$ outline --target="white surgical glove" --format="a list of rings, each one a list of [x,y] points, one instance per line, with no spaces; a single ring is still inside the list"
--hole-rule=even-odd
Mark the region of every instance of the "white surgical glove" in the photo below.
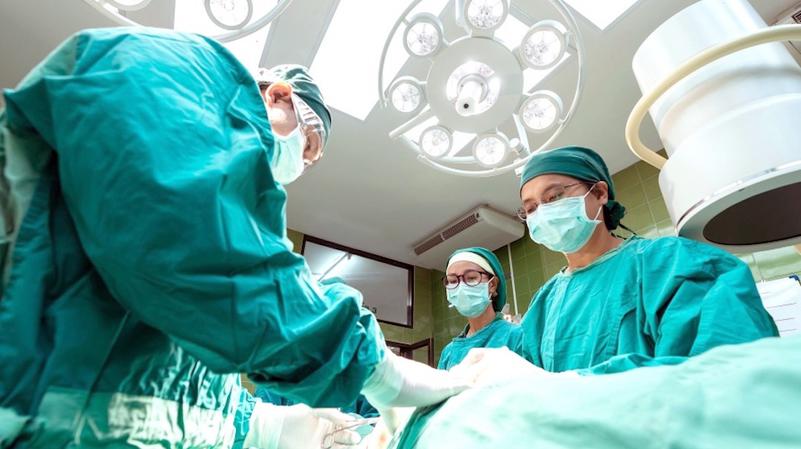
[[[451,372],[432,368],[424,364],[397,356],[387,349],[385,359],[378,363],[374,371],[368,379],[362,389],[362,393],[373,406],[380,411],[385,411],[394,407],[417,407],[426,406],[438,403],[470,387],[470,383]]]
[[[259,401],[254,409],[249,422],[249,430],[244,442],[244,448],[272,449],[357,449],[361,441],[360,434],[348,429],[342,430],[353,418],[334,409],[313,409],[305,405],[277,406]]]
[[[457,365],[452,367],[450,371],[478,386],[496,385],[523,378],[534,380],[539,377],[560,375],[561,376],[579,376],[576,372],[554,373],[546,371],[532,364],[506,347],[500,348],[477,348],[471,349],[465,359]]]

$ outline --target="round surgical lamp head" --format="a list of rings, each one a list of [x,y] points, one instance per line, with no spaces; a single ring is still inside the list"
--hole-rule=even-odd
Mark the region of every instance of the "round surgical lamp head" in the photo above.
[[[414,16],[411,20],[404,33],[403,40],[403,44],[405,49],[411,56],[424,57],[432,56],[438,52],[443,44],[443,30],[442,25],[438,18],[432,14],[428,13],[421,13]]]
[[[438,159],[443,157],[449,153],[453,145],[453,135],[450,130],[440,125],[434,125],[423,131],[420,136],[420,146],[423,152],[428,156],[434,159]]]
[[[477,136],[473,148],[473,155],[479,164],[487,168],[497,167],[505,159],[510,147],[509,140],[501,134],[490,133]]]
[[[552,67],[559,63],[566,53],[567,47],[566,28],[560,23],[553,20],[543,20],[533,25],[525,35],[520,45],[517,50],[519,59],[528,67],[537,70],[544,70]]]
[[[404,113],[411,113],[419,110],[425,102],[425,95],[423,87],[419,81],[412,77],[400,77],[394,81],[389,90],[389,94],[392,105],[397,111]]]
[[[238,30],[245,26],[251,19],[253,12],[253,7],[252,0],[204,0],[204,4],[207,15],[212,22],[219,27],[226,30]]]
[[[459,19],[470,31],[489,32],[496,30],[503,24],[509,13],[509,4],[508,0],[464,0],[461,4],[461,11],[456,11],[460,15]]]
[[[151,0],[106,0],[109,4],[118,9],[124,11],[134,11],[139,10],[145,7],[149,4]]]
[[[553,128],[559,121],[562,115],[563,105],[559,96],[553,92],[544,90],[540,90],[533,93],[524,101],[518,113],[526,129],[532,132],[538,133],[545,132]]]

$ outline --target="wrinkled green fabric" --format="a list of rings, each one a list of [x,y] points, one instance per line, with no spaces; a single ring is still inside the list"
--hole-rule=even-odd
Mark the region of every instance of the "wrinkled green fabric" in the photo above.
[[[535,154],[525,165],[521,176],[520,185],[521,190],[526,183],[539,176],[547,174],[556,174],[569,176],[582,181],[594,183],[604,181],[608,186],[608,193],[609,199],[604,208],[605,221],[608,229],[613,230],[617,228],[625,214],[625,207],[616,200],[615,187],[606,165],[600,155],[591,149],[575,146],[568,146]]]
[[[612,373],[643,366],[678,363],[720,345],[746,342],[778,334],[775,324],[763,306],[748,267],[738,259],[719,249],[679,237],[665,237],[651,240],[633,237],[588,266],[570,273],[559,272],[538,291],[522,321],[523,335],[521,352],[526,359],[548,371],[555,372],[579,369],[588,374]]]
[[[449,369],[458,364],[465,358],[470,350],[474,348],[497,348],[504,347],[513,348],[518,350],[521,346],[522,330],[519,326],[511,323],[504,320],[502,314],[498,314],[492,322],[471,336],[466,336],[470,326],[468,325],[461,334],[453,339],[442,351],[438,365],[438,369]]]
[[[414,417],[396,448],[409,449],[478,449],[493,448],[516,449],[654,449],[658,448],[731,449],[797,449],[801,440],[801,427],[798,422],[801,411],[801,335],[784,339],[768,338],[752,343],[719,347],[679,365],[639,369],[607,376],[576,376],[566,375],[528,377],[524,376],[513,382],[468,390],[448,400],[426,424],[414,426]]]
[[[486,260],[492,268],[498,280],[497,295],[492,298],[493,308],[496,312],[500,312],[506,304],[507,298],[506,282],[502,266],[496,255],[491,251],[485,248],[479,247],[471,247],[457,250],[450,256],[448,260],[452,259],[455,255],[466,252],[473,253],[480,256]]]
[[[0,435],[0,440],[18,447],[64,448],[79,438],[88,446],[141,447],[235,447],[242,443],[253,398],[243,392],[237,373],[243,372],[284,396],[316,406],[337,406],[352,402],[383,353],[376,319],[361,307],[361,294],[343,284],[317,285],[302,258],[293,253],[285,229],[285,190],[272,179],[269,164],[274,141],[259,90],[249,72],[220,44],[199,36],[145,28],[85,30],[69,39],[15,89],[5,91],[6,113],[2,123],[4,207],[13,248],[4,262],[5,279],[0,314],[0,416],[13,415],[18,435]]]

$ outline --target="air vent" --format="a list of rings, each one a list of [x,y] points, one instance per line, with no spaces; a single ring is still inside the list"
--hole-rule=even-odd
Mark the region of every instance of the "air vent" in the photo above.
[[[443,242],[444,240],[440,234],[437,235],[429,239],[418,245],[414,248],[414,252],[419,255],[429,250],[439,244]]]
[[[442,269],[449,255],[457,249],[466,247],[481,246],[494,250],[520,238],[524,235],[524,227],[519,221],[509,215],[504,214],[486,206],[480,206],[444,227],[436,233],[428,237],[413,247],[414,253],[418,256],[417,265],[430,268]]]
[[[474,225],[478,223],[480,219],[477,213],[475,213],[463,219],[454,225],[445,230],[442,234],[443,240],[446,240]]]

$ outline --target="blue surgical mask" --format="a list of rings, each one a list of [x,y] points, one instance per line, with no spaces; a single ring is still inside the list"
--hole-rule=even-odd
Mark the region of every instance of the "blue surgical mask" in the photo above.
[[[275,180],[283,185],[287,185],[297,179],[303,173],[305,166],[303,159],[303,152],[305,141],[303,134],[300,131],[300,127],[296,127],[289,135],[285,136],[274,135],[275,139],[275,148],[273,158],[271,162],[271,168],[272,174]]]
[[[533,214],[529,215],[526,219],[531,239],[535,242],[541,244],[554,251],[569,254],[577,252],[588,243],[596,227],[601,221],[596,219],[601,214],[602,207],[598,209],[595,219],[590,219],[586,213],[586,197],[589,192],[583,196],[566,198],[547,204],[540,205]]]
[[[461,282],[455,289],[447,290],[447,298],[453,308],[454,306],[460,314],[468,318],[473,318],[482,314],[487,308],[491,302],[489,294],[489,283],[485,282],[474,286],[469,286]]]

